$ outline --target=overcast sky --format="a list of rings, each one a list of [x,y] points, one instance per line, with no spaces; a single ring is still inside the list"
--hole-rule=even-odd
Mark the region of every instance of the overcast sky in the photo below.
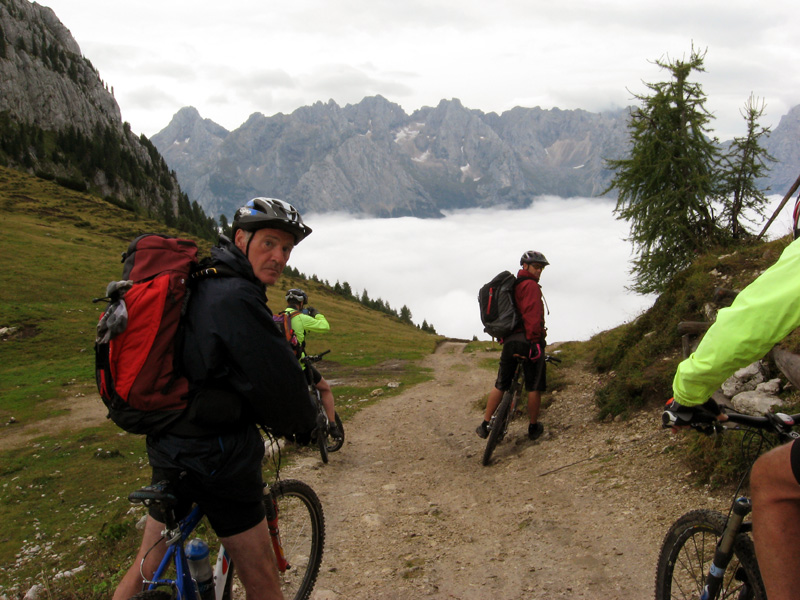
[[[652,61],[664,57],[687,58],[692,45],[706,50],[706,73],[697,77],[708,97],[707,108],[715,114],[714,131],[723,140],[744,133],[740,110],[751,93],[768,103],[763,125],[774,127],[789,109],[800,103],[800,48],[793,37],[797,6],[787,0],[677,0],[670,2],[643,0],[370,0],[229,0],[225,1],[195,0],[41,0],[55,11],[108,85],[112,86],[124,118],[135,132],[151,136],[165,127],[180,108],[194,105],[200,113],[232,131],[256,111],[268,116],[331,98],[342,107],[378,93],[402,106],[407,113],[424,106],[434,106],[442,99],[459,98],[467,108],[501,112],[517,106],[598,111],[632,104],[632,93],[645,93],[644,83],[669,79]]]

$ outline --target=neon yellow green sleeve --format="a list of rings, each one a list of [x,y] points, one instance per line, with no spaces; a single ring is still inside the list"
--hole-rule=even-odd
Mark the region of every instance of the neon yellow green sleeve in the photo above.
[[[299,342],[302,343],[305,339],[305,331],[314,331],[321,332],[330,330],[330,325],[326,318],[322,314],[318,313],[314,317],[298,312],[291,312],[292,323],[292,327]]]
[[[740,292],[731,306],[719,311],[716,321],[708,330],[694,353],[679,365],[673,381],[673,392],[675,400],[686,406],[698,405],[709,399],[725,380],[737,370],[765,356],[773,346],[800,325],[800,239],[790,244],[784,251],[778,261]]]

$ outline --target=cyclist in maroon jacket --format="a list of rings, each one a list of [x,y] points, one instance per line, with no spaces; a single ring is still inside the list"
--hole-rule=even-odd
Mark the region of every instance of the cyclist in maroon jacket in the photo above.
[[[504,394],[511,386],[517,363],[516,354],[530,358],[523,365],[525,387],[528,393],[528,410],[529,420],[528,437],[532,440],[538,439],[544,431],[542,424],[538,422],[541,400],[541,393],[546,390],[546,370],[545,355],[546,335],[544,303],[539,280],[543,270],[549,263],[543,254],[537,251],[527,251],[522,255],[514,291],[515,304],[522,318],[522,326],[502,340],[503,347],[495,387],[490,391],[483,421],[476,430],[479,437],[484,438],[488,437],[488,424]]]

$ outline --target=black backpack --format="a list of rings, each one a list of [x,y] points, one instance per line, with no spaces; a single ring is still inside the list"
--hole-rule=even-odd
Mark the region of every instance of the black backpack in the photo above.
[[[481,320],[484,326],[484,331],[494,338],[503,339],[522,326],[522,319],[516,307],[514,297],[514,290],[518,279],[508,271],[502,271],[480,289],[478,296]]]

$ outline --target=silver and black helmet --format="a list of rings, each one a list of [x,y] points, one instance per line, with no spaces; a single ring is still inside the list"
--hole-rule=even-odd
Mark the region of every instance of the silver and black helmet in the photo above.
[[[232,232],[234,237],[238,229],[252,232],[264,228],[280,229],[294,235],[296,245],[312,232],[311,228],[304,224],[299,212],[290,204],[279,199],[259,197],[251,200],[236,211],[232,225]]]
[[[294,288],[287,291],[285,298],[286,302],[294,302],[300,304],[307,304],[308,300],[307,294],[301,289]]]

